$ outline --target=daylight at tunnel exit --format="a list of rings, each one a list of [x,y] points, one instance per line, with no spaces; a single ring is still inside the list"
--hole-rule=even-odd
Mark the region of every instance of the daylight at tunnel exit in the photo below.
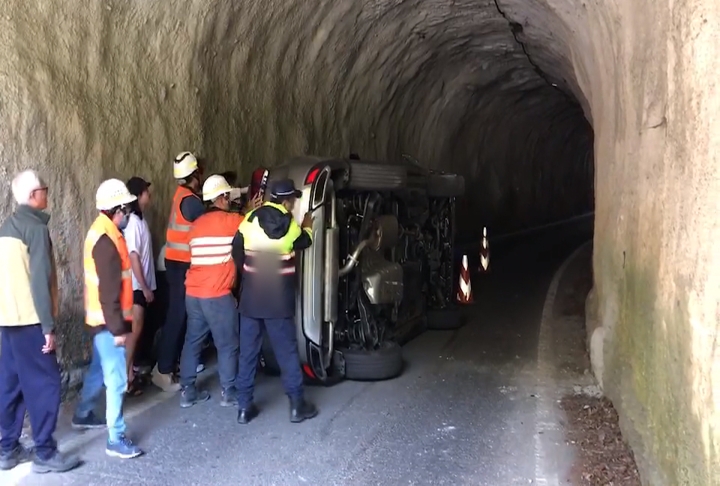
[[[0,180],[5,187],[0,219],[0,485],[10,485],[489,485],[609,485],[710,486],[720,484],[720,94],[720,3],[708,0],[611,2],[598,0],[315,0],[128,2],[114,0],[1,0],[0,33]]]

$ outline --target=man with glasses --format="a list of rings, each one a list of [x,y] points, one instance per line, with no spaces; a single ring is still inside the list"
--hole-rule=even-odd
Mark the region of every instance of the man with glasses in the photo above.
[[[81,393],[81,397],[71,424],[77,428],[102,428],[107,425],[109,435],[105,452],[110,456],[127,459],[139,456],[143,453],[125,434],[126,427],[122,412],[123,399],[127,384],[125,341],[131,330],[133,303],[133,291],[131,275],[131,261],[122,231],[128,224],[131,203],[137,199],[120,179],[108,179],[100,185],[96,194],[96,206],[99,212],[86,237],[84,247],[85,299],[85,325],[93,337],[93,356]],[[104,384],[106,391],[106,420],[98,419],[93,413]]]
[[[30,452],[19,443],[26,410],[29,414],[35,446],[35,455],[32,468],[36,473],[65,472],[79,465],[78,458],[59,454],[53,435],[57,422],[61,391],[61,376],[55,352],[55,320],[57,316],[58,302],[56,270],[48,226],[49,216],[46,212],[48,191],[47,186],[34,170],[20,172],[12,181],[12,194],[18,205],[17,210],[0,226],[0,266],[3,270],[0,277],[0,336],[2,340],[0,358],[0,470],[8,470],[30,459]]]

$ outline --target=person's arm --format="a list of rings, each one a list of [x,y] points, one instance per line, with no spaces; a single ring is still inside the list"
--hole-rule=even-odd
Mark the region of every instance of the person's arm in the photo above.
[[[306,214],[300,227],[293,218],[291,222],[291,227],[290,231],[296,231],[300,228],[300,235],[293,241],[293,251],[300,251],[309,248],[312,244],[312,217]]]
[[[237,300],[239,293],[241,287],[242,271],[245,260],[244,239],[243,235],[238,231],[233,238],[231,254],[236,267],[236,279],[235,288],[233,293]]]
[[[99,283],[98,288],[100,304],[105,320],[105,325],[108,331],[115,336],[124,336],[127,332],[120,300],[122,288],[122,266],[120,256],[115,245],[108,236],[104,235],[98,239],[92,252],[92,256],[94,260]]]
[[[189,222],[193,222],[203,214],[205,213],[205,207],[199,197],[195,196],[187,196],[180,202],[180,211],[183,217]]]
[[[33,301],[41,326],[44,335],[48,335],[54,333],[55,321],[53,310],[54,306],[52,292],[52,278],[54,277],[52,255],[52,247],[48,228],[43,225],[38,225],[28,228],[27,241],[29,256],[29,272],[31,277],[30,288]]]

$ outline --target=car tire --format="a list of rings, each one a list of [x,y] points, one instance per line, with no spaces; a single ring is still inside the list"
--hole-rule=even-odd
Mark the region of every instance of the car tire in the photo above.
[[[439,174],[430,174],[428,178],[428,196],[437,198],[460,197],[464,195],[465,189],[464,178],[456,174]]]
[[[382,343],[380,349],[371,351],[354,349],[346,349],[342,350],[345,363],[345,378],[349,380],[360,381],[379,381],[394,378],[401,374],[403,366],[402,348],[395,342],[386,341]]]
[[[459,308],[454,306],[441,309],[431,309],[427,311],[427,330],[455,330],[460,328],[464,325],[464,320]]]

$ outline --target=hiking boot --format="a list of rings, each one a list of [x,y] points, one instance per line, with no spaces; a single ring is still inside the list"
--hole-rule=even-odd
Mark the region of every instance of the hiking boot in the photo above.
[[[237,400],[237,392],[234,387],[230,387],[222,390],[220,405],[223,407],[232,407],[237,406],[238,401]]]
[[[5,452],[5,451],[0,452],[0,470],[10,470],[22,463],[28,462],[32,457],[32,451],[27,449],[20,444],[18,444],[15,448],[10,451]]]
[[[237,422],[244,425],[247,424],[254,418],[258,415],[259,411],[255,404],[252,402],[249,406],[242,408],[238,411]]]
[[[307,401],[303,398],[291,399],[290,404],[290,421],[293,423],[299,423],[307,419],[314,418],[318,413],[318,411],[314,404]]]
[[[155,367],[152,374],[152,383],[159,388],[165,392],[174,392],[178,391],[182,388],[172,373],[164,374],[160,373],[157,367]]]
[[[37,474],[54,473],[60,473],[69,471],[80,465],[80,460],[78,457],[70,455],[65,455],[56,450],[55,452],[50,458],[42,459],[36,456],[32,465],[32,471]]]
[[[126,436],[122,435],[117,442],[112,442],[108,439],[106,447],[106,455],[113,457],[117,457],[123,459],[129,459],[137,457],[143,454],[143,451],[130,440]]]
[[[180,400],[180,406],[183,408],[188,408],[194,405],[194,404],[206,401],[210,398],[210,394],[206,391],[202,390],[198,391],[194,385],[190,385],[182,388]]]
[[[73,416],[71,424],[73,428],[78,429],[97,429],[106,427],[106,421],[99,418],[91,411],[86,417],[80,417],[76,415]]]

